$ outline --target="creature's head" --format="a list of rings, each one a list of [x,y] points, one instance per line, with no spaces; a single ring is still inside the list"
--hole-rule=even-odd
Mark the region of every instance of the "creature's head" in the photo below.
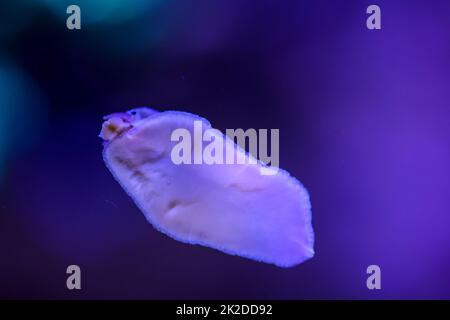
[[[141,120],[146,118],[153,114],[157,113],[158,111],[145,107],[138,108],[132,109],[126,112],[116,113],[111,114],[104,117],[104,121],[102,127],[99,137],[106,141],[110,141],[119,135],[128,130],[132,128],[135,124]]]

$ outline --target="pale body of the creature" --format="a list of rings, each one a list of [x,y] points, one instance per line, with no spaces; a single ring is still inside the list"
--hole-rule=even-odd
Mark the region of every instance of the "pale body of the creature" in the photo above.
[[[314,235],[311,222],[311,207],[308,193],[300,182],[281,169],[274,175],[262,175],[260,168],[265,165],[258,161],[254,164],[175,164],[171,158],[171,153],[176,143],[170,139],[173,131],[182,128],[194,132],[194,121],[201,121],[206,129],[210,129],[211,125],[207,120],[189,113],[174,111],[158,112],[148,108],[139,108],[123,113],[117,113],[106,117],[100,135],[105,141],[103,157],[107,166],[115,178],[134,201],[151,224],[158,230],[179,241],[206,246],[228,253],[283,267],[292,267],[314,256]],[[216,129],[215,139],[223,139],[224,145],[232,143],[238,156],[252,157]]]

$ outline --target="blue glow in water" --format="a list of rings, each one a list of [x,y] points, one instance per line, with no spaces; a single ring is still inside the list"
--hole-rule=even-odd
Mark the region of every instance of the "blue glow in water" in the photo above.
[[[0,59],[0,179],[5,173],[8,159],[17,152],[20,152],[30,147],[36,140],[42,124],[43,114],[43,108],[42,97],[33,82],[20,70],[12,64]]]
[[[82,22],[87,24],[96,23],[112,24],[126,21],[135,18],[141,14],[154,7],[162,1],[160,0],[94,0],[96,1],[88,0],[71,1],[57,0],[34,0],[45,5],[57,16],[65,20],[67,18],[66,9],[69,5],[75,4],[79,6],[81,10]]]

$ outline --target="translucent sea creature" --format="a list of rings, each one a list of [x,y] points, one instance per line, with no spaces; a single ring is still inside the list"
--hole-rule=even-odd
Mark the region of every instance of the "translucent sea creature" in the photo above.
[[[211,129],[210,123],[201,117],[184,112],[172,111],[159,112],[148,108],[140,108],[106,116],[100,135],[105,141],[103,155],[104,161],[115,178],[143,212],[148,221],[158,230],[181,242],[206,246],[226,253],[277,265],[281,267],[290,267],[301,263],[314,256],[314,235],[311,222],[311,208],[308,193],[301,183],[281,169],[273,175],[261,175],[260,167],[265,165],[258,161],[242,164],[175,164],[171,158],[171,153],[176,143],[170,138],[175,129],[185,128],[193,134],[195,122],[201,121],[205,129]],[[232,144],[238,156],[252,157],[219,131],[215,130],[215,139],[223,139],[224,144]]]

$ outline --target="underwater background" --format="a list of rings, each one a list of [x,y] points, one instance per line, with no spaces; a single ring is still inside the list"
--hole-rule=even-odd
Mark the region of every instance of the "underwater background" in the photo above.
[[[79,1],[35,0],[21,1],[5,0],[0,2],[0,298],[79,299],[388,299],[417,298],[450,299],[450,19],[450,1],[440,0],[376,0],[382,11],[382,30],[371,31],[366,28],[366,9],[373,1],[357,0],[150,0],[115,0]],[[311,195],[316,257],[296,267],[285,269],[221,253],[212,249],[180,243],[156,231],[107,170],[102,159],[102,141],[98,137],[103,115],[145,105],[161,110],[182,110],[203,116],[217,128],[280,128],[280,166],[302,181]],[[74,263],[82,269],[82,290],[66,290],[66,268]],[[373,263],[382,267],[382,290],[368,290],[366,268]],[[66,7],[71,4],[80,5],[82,30],[66,29]]]

